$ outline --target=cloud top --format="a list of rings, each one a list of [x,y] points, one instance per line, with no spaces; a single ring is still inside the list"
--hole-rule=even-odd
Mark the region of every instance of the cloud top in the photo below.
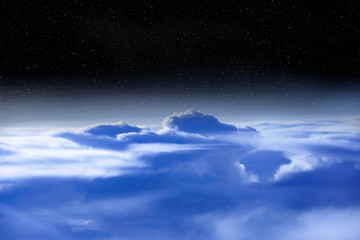
[[[237,128],[235,126],[222,123],[214,117],[191,109],[187,110],[187,111],[179,113],[175,113],[167,117],[163,121],[163,125],[165,128],[178,130],[179,131],[190,133],[194,133],[202,135],[207,135],[225,133],[230,133],[237,132]]]

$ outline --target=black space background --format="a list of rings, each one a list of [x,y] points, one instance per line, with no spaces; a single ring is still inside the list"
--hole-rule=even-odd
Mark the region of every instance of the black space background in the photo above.
[[[114,87],[129,88],[142,84],[157,87],[167,87],[174,84],[187,84],[200,89],[204,84],[204,79],[214,87],[224,84],[231,87],[246,76],[264,78],[253,83],[264,85],[274,84],[266,76],[298,76],[294,78],[286,77],[280,81],[299,81],[299,76],[310,76],[317,81],[321,88],[332,88],[345,85],[352,86],[360,74],[360,9],[355,1],[201,1],[81,1],[18,1],[1,1],[1,27],[0,52],[1,81],[4,88],[11,88],[23,84],[30,88],[65,87],[81,88]]]

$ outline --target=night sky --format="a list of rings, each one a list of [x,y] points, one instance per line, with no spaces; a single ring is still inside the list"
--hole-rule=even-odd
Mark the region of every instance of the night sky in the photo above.
[[[219,112],[232,119],[230,115],[242,116],[248,119],[259,115],[272,116],[335,114],[353,115],[358,113],[360,86],[360,11],[355,1],[225,1],[99,1],[92,3],[81,1],[36,1],[32,2],[10,1],[2,4],[1,55],[1,111],[5,116],[2,122],[93,118],[115,119],[125,112],[129,115],[155,108],[168,113],[169,109],[182,110],[189,108],[197,108],[215,113]],[[137,118],[140,114],[134,114],[132,118]]]

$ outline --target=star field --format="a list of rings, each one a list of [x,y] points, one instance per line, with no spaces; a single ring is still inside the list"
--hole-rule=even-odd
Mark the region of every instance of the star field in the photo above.
[[[132,3],[123,3],[115,1],[105,1],[90,3],[84,1],[60,2],[38,1],[32,5],[12,0],[5,7],[5,27],[2,31],[2,45],[5,46],[2,63],[3,73],[10,76],[40,76],[87,75],[128,76],[138,77],[152,75],[170,77],[197,74],[235,75],[281,73],[314,73],[326,76],[340,76],[359,73],[359,47],[358,42],[360,34],[358,25],[359,13],[353,0],[345,3],[327,2],[312,3],[304,2],[248,1],[224,3],[220,1],[211,4],[206,1],[195,3],[188,1],[181,1],[173,3],[132,1]]]
[[[129,3],[114,1],[99,1],[91,3],[81,1],[37,1],[32,4],[16,1],[5,3],[3,9],[4,26],[1,31],[1,96],[4,108],[9,109],[12,102],[47,102],[63,111],[75,101],[96,101],[104,98],[121,99],[121,106],[137,105],[145,106],[149,103],[176,103],[186,108],[216,99],[216,104],[223,107],[258,104],[275,109],[279,106],[295,107],[306,106],[313,111],[317,109],[310,106],[337,106],[340,98],[347,98],[352,107],[358,101],[359,85],[360,54],[359,9],[354,1],[341,2],[331,1],[324,2],[290,1],[229,1],[225,2],[191,1],[162,2],[158,1],[133,1]]]

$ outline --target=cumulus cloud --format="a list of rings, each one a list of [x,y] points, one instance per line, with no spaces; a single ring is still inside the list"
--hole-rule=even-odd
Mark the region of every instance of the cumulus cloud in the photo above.
[[[256,130],[250,127],[239,129],[232,125],[227,124],[219,122],[219,120],[212,116],[201,113],[191,109],[181,113],[175,113],[165,118],[162,123],[165,128],[171,129],[175,129],[179,131],[191,133],[195,133],[207,136],[215,134],[223,134],[236,132],[241,131],[256,132]]]
[[[111,124],[97,124],[74,131],[61,132],[53,135],[28,136],[1,136],[2,146],[0,152],[3,166],[0,170],[3,178],[23,176],[51,176],[55,175],[64,176],[113,176],[117,174],[130,173],[129,169],[144,166],[151,170],[157,171],[162,170],[175,171],[172,167],[176,166],[176,172],[186,172],[203,176],[225,175],[242,174],[239,169],[245,168],[246,176],[253,173],[252,179],[256,179],[261,182],[281,179],[297,172],[313,170],[324,165],[344,161],[353,161],[358,162],[360,138],[356,128],[344,121],[334,120],[293,123],[264,123],[255,125],[261,132],[251,127],[239,128],[229,124],[222,123],[214,117],[191,109],[181,113],[175,113],[165,118],[163,122],[163,129],[157,132],[129,125],[122,122]],[[175,155],[177,151],[187,152],[186,160],[180,159]],[[161,160],[153,161],[154,153],[157,159],[168,158],[173,160],[160,164]]]
[[[154,132],[149,129],[144,129],[121,122],[113,124],[98,124],[86,127],[73,131],[65,131],[51,135],[29,136],[6,136],[1,139],[8,144],[7,148],[1,151],[4,156],[2,160],[3,165],[0,169],[0,175],[2,179],[46,176],[69,177],[107,177],[137,172],[141,167],[148,171],[170,171],[183,174],[197,174],[203,176],[221,177],[219,175],[242,175],[241,179],[245,179],[246,174],[241,171],[237,171],[233,164],[252,149],[250,137],[245,147],[237,141],[229,140],[229,134],[235,138],[239,136],[238,129],[234,126],[219,122],[215,117],[191,110],[182,113],[170,115],[164,121],[166,127],[158,132]],[[250,136],[256,131],[249,127],[244,131],[248,131]],[[178,157],[175,152],[184,152],[183,156]],[[217,133],[216,137],[207,135],[209,133]],[[168,161],[161,161],[162,158],[168,158]],[[201,132],[195,132],[198,128]]]

